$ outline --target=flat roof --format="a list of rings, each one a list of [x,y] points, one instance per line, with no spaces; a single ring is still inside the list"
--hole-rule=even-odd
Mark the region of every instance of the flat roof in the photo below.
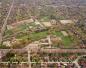
[[[63,24],[70,24],[75,22],[72,20],[60,20],[60,23]]]
[[[42,22],[43,25],[47,27],[51,27],[53,25],[49,22]]]

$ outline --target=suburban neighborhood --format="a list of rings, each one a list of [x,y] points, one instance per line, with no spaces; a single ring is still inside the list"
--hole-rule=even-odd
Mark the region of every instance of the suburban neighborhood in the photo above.
[[[86,68],[86,19],[85,15],[86,15],[85,11],[86,5],[86,1],[85,0],[81,1],[81,0],[78,1],[76,0],[76,2],[71,0],[65,1],[66,0],[59,1],[61,0],[43,0],[45,1],[39,0],[16,0],[11,0],[7,1],[5,0],[1,0],[0,3],[0,68]],[[75,3],[75,5],[72,4]],[[78,7],[77,5],[78,3]],[[70,7],[67,7],[68,6]]]

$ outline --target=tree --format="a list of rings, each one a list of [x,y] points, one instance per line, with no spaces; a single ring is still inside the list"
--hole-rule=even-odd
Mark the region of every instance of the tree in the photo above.
[[[4,43],[3,42],[3,36],[5,32],[7,26],[7,22],[11,12],[12,8],[13,8],[14,0],[13,1],[9,11],[7,16],[5,20],[4,21],[1,31],[0,36],[0,44]]]

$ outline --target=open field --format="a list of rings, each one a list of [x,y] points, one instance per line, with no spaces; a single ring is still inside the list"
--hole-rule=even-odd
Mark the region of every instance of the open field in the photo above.
[[[49,31],[44,31],[42,32],[35,33],[37,32],[35,32],[28,35],[26,35],[18,37],[17,38],[21,39],[25,39],[29,38],[31,40],[36,41],[47,37],[49,33],[47,32]],[[51,33],[52,35],[56,35],[56,36],[61,38],[63,43],[64,47],[70,47],[73,42],[73,41],[70,36],[64,36],[61,32],[57,32],[53,31]]]

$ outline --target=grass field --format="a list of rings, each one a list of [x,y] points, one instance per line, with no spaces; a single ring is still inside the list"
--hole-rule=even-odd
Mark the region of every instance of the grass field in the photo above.
[[[33,41],[35,41],[39,40],[48,36],[49,32],[49,31],[41,31],[43,32],[38,32],[28,33],[28,35],[24,34],[17,35],[16,39],[17,38],[22,39],[29,39]],[[55,35],[59,37],[61,37],[63,45],[65,46],[63,47],[69,47],[73,42],[73,41],[70,36],[65,36],[60,32],[62,31],[52,31],[54,30],[50,31],[50,33],[50,34]],[[19,31],[23,31],[23,32],[27,29],[29,29],[29,26],[34,26],[32,27],[36,26],[35,23],[30,23],[32,24],[23,24],[19,26],[17,31],[15,31],[13,30],[14,31],[9,30],[6,31],[7,35],[9,35],[13,34],[13,31],[15,32]],[[14,29],[16,30],[18,28]]]
[[[22,39],[26,39],[29,38],[31,40],[36,41],[46,37],[47,35],[48,37],[48,31],[45,31],[36,33],[35,32],[28,35],[21,36],[18,38]],[[64,47],[70,47],[70,46],[73,42],[73,41],[70,36],[64,36],[61,32],[57,32],[53,31],[50,33],[53,35],[57,35],[55,36],[61,37],[62,41],[64,45]]]
[[[48,34],[48,32],[46,31],[43,32],[33,33],[29,35],[29,38],[33,40],[39,40],[46,37]]]
[[[34,32],[30,34],[27,35],[23,34],[21,36],[17,36],[18,39],[25,39],[29,38],[29,39],[34,41],[39,40],[46,37],[48,35],[47,32],[48,31],[43,31],[45,32],[40,32],[36,33]]]
[[[53,30],[53,34],[62,38],[62,41],[65,47],[66,47],[70,46],[73,42],[73,41],[70,36],[65,36],[60,32],[54,32]]]

